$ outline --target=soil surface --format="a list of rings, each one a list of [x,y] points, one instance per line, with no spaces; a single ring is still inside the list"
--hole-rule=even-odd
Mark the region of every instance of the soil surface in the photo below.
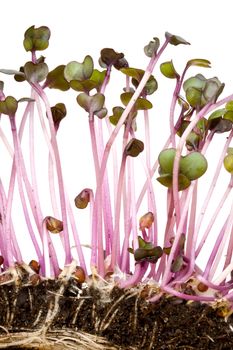
[[[172,297],[164,296],[157,302],[152,304],[147,301],[148,294],[145,290],[137,291],[131,289],[124,291],[114,287],[111,291],[108,287],[106,290],[89,287],[80,291],[81,286],[71,281],[63,289],[59,281],[44,281],[35,286],[26,286],[16,287],[12,285],[0,285],[0,348],[21,349],[36,349],[35,345],[25,345],[22,341],[13,345],[14,335],[20,332],[37,334],[38,330],[43,329],[43,334],[49,333],[54,334],[53,338],[58,338],[60,330],[69,330],[73,334],[80,332],[93,336],[98,335],[109,343],[98,343],[98,349],[118,349],[171,350],[175,349],[186,350],[196,349],[201,350],[211,349],[222,350],[228,350],[233,349],[233,317],[229,316],[227,320],[220,316],[221,309],[215,309],[208,305],[197,302],[188,302]],[[80,349],[76,344],[73,348]],[[43,348],[38,345],[38,350]],[[53,348],[60,349],[58,346]]]

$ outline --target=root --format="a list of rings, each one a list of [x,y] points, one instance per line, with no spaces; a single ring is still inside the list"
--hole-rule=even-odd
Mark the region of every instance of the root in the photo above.
[[[20,269],[17,268],[19,267],[10,267],[9,269],[3,272],[1,272],[0,277],[0,285],[13,284],[16,286],[20,285],[21,283],[21,273]]]
[[[65,349],[92,350],[123,350],[125,346],[112,344],[112,337],[103,338],[102,336],[105,331],[111,328],[118,316],[122,303],[127,302],[128,299],[136,297],[135,306],[132,308],[135,313],[133,318],[134,322],[134,328],[137,328],[139,289],[129,289],[123,294],[110,295],[115,285],[112,281],[101,279],[98,275],[93,279],[81,284],[76,282],[75,272],[77,267],[76,261],[73,261],[70,265],[66,266],[59,276],[57,280],[52,280],[40,278],[38,283],[32,283],[28,277],[36,274],[30,267],[17,265],[12,269],[0,274],[0,284],[1,292],[0,305],[3,311],[0,315],[1,324],[0,329],[0,349],[17,349],[60,350]],[[82,317],[89,322],[90,328],[85,326],[82,328]],[[127,346],[127,350],[136,350],[137,348]],[[21,316],[21,306],[25,313]],[[99,335],[90,334],[92,332]],[[86,287],[90,290],[85,291]],[[66,305],[70,309],[66,309]],[[95,296],[95,289],[97,293]],[[28,311],[29,319],[27,317]]]
[[[16,347],[25,349],[58,350],[69,349],[78,350],[119,350],[123,348],[116,346],[108,342],[105,338],[83,332],[68,330],[70,329],[63,330],[59,330],[49,331],[44,335],[44,327],[41,330],[29,333],[25,331],[25,332],[14,333],[9,335],[5,329],[7,336],[0,336],[0,349],[4,349],[13,347],[14,349]],[[132,347],[128,347],[127,350],[136,350],[136,348]]]
[[[100,324],[98,331],[101,332],[102,332],[108,328],[115,317],[118,311],[118,306],[123,299],[127,299],[132,297],[136,295],[138,292],[134,293],[136,292],[132,293],[130,290],[129,292],[127,292],[118,298],[108,311]]]
[[[9,334],[9,332],[7,336],[1,336],[0,339],[0,349],[8,348],[12,347],[21,346],[23,345],[24,346],[29,344],[33,342],[38,344],[42,342],[41,333],[40,331],[30,333],[24,332]]]
[[[55,296],[53,305],[50,304],[50,306],[46,317],[44,326],[43,327],[43,334],[45,334],[53,322],[56,316],[58,315],[60,307],[59,306],[59,301],[60,299],[63,295],[65,291],[67,284],[75,271],[77,263],[74,259],[70,265],[66,266],[59,276],[60,281],[61,279],[61,284],[60,288],[58,292]]]

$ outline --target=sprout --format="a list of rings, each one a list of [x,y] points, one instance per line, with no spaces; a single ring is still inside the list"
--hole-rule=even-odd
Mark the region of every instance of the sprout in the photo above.
[[[90,201],[90,191],[92,190],[88,189],[85,189],[81,191],[75,198],[74,203],[75,201],[75,206],[80,209],[85,209]]]
[[[40,28],[35,28],[35,26],[31,26],[31,27],[27,29],[24,35],[24,39],[23,44],[26,51],[38,51],[45,50],[48,46],[49,45],[50,31],[48,27],[44,26],[38,27]]]
[[[40,266],[38,262],[34,260],[31,260],[29,263],[29,265],[33,271],[37,274],[39,274],[40,270]]]
[[[111,281],[121,288],[130,288],[140,283],[148,289],[147,296],[154,295],[150,300],[155,302],[164,292],[187,300],[214,301],[219,298],[232,301],[233,241],[232,236],[233,211],[228,204],[232,199],[233,175],[233,94],[219,99],[225,85],[216,77],[208,78],[197,72],[192,76],[189,71],[211,67],[208,59],[192,58],[177,73],[175,59],[159,62],[161,73],[159,77],[175,87],[168,107],[169,95],[160,101],[160,94],[155,98],[151,95],[160,87],[153,73],[155,67],[168,45],[190,45],[183,37],[166,32],[163,44],[156,36],[144,49],[148,62],[147,67],[143,69],[129,65],[123,54],[107,47],[100,51],[99,68],[90,55],[85,55],[83,62],[71,61],[49,70],[45,58],[37,53],[49,46],[50,30],[44,26],[37,28],[32,26],[25,31],[23,45],[26,51],[31,53],[31,59],[18,69],[0,69],[0,74],[12,77],[13,82],[23,82],[31,88],[30,96],[17,99],[11,95],[5,96],[5,83],[0,80],[0,113],[5,122],[1,124],[0,138],[10,157],[2,166],[11,177],[6,180],[1,176],[0,188],[0,284],[16,284],[18,290],[22,279],[33,288],[46,278],[58,278],[66,286],[78,289],[86,281],[89,287],[92,280],[98,283],[111,274]],[[71,112],[65,105],[67,94],[77,92],[78,114],[88,116],[82,120],[89,126],[92,155],[86,154],[86,139],[78,138],[81,147],[74,149],[72,141],[67,158],[71,155],[86,183],[83,190],[75,196],[68,185],[70,173],[63,170],[64,154],[59,155],[64,142],[58,129],[63,119],[69,120]],[[25,224],[27,237],[34,249],[32,259],[27,266],[24,262],[24,252],[20,250],[21,230],[15,217],[15,208],[22,208],[20,218]],[[116,75],[126,80],[118,90],[118,104],[113,106],[107,90]],[[162,148],[158,143],[158,135],[166,133],[165,115],[158,115],[156,105],[165,105],[169,113],[169,124],[167,140]],[[90,184],[82,164],[78,162],[78,153],[84,153],[88,165],[93,161],[93,179]],[[60,103],[51,104],[51,89],[58,89],[63,96]],[[51,216],[47,216],[42,198],[46,191],[50,202]],[[215,139],[224,132],[222,152],[216,152]],[[36,162],[38,148],[45,165],[40,169]],[[48,174],[48,186],[41,186],[40,175]],[[80,223],[88,214],[90,223],[80,230]],[[153,295],[151,284],[147,281],[151,281],[160,292]],[[223,177],[225,189],[219,191],[218,185]],[[90,248],[90,261],[84,253],[84,247]],[[170,47],[171,52],[182,51],[182,47]],[[206,255],[206,262],[200,263],[199,254]],[[229,308],[225,307],[219,313],[229,315]],[[224,221],[219,226],[214,223],[222,216]],[[155,122],[156,130],[151,125],[149,114]],[[57,246],[65,253],[58,255]],[[207,241],[211,252],[206,250]],[[74,118],[79,129],[78,118]],[[70,194],[75,199],[70,202]],[[112,74],[113,66],[117,70]],[[78,177],[76,187],[80,185]]]
[[[152,42],[151,40],[149,43],[149,44],[144,47],[144,51],[146,55],[147,56],[151,58],[152,56],[156,54],[158,49],[160,45],[160,40],[156,37],[154,37]]]
[[[160,65],[160,69],[162,74],[166,77],[172,79],[176,78],[176,80],[179,76],[175,69],[172,61],[167,61],[169,62],[165,62]]]
[[[100,93],[96,93],[95,95],[91,96],[85,93],[82,93],[77,96],[77,101],[80,106],[92,115],[92,114],[96,114],[97,115],[102,111],[104,111],[104,117],[106,114],[106,109],[103,108],[105,100],[105,99],[104,95]]]
[[[133,138],[134,139],[131,139],[127,145],[126,144],[125,153],[126,155],[132,157],[136,157],[144,150],[144,146],[143,142],[137,139]]]
[[[18,107],[18,103],[16,99],[14,97],[10,96],[6,97],[5,100],[1,101],[0,102],[0,113],[2,113],[10,116],[11,115],[15,115],[16,112]]]
[[[224,87],[224,83],[223,85],[216,77],[208,79],[206,79],[203,75],[199,74],[195,76],[190,78],[185,81],[183,87],[186,94],[186,98],[190,105],[195,108],[200,108],[204,107],[207,103],[214,102],[215,102],[221,93]]]
[[[62,221],[59,220],[53,217],[49,216],[44,219],[44,222],[45,220],[47,230],[51,232],[52,233],[56,234],[62,232],[63,230],[63,225]]]
[[[29,82],[34,83],[41,82],[46,79],[46,78],[48,74],[48,67],[46,63],[39,63],[27,62],[24,66],[24,72],[25,76],[28,81]]]
[[[152,225],[154,221],[154,216],[152,212],[149,212],[145,214],[140,218],[139,223],[140,230],[144,230],[145,228],[149,229]]]
[[[67,80],[65,79],[64,74],[65,65],[59,65],[53,70],[48,73],[46,79],[45,86],[47,86],[52,89],[58,89],[62,91],[67,91],[70,87],[70,86]],[[17,76],[16,74],[15,79]]]
[[[73,80],[78,80],[82,81],[90,78],[93,72],[93,61],[91,57],[92,56],[87,55],[82,63],[80,63],[76,61],[72,61],[66,65],[66,67],[64,69],[64,75],[65,79],[69,82]]]
[[[55,106],[51,107],[51,111],[53,119],[54,124],[56,128],[58,128],[62,119],[66,116],[67,111],[66,110],[66,106],[62,103],[57,103]]]
[[[105,48],[101,50],[101,57],[100,55],[99,63],[101,67],[105,68],[113,66],[117,69],[118,69],[129,66],[128,65],[128,64],[124,57],[124,55],[125,54],[116,52],[114,49],[109,48]]]
[[[85,273],[82,267],[78,266],[76,266],[76,269],[74,273],[73,274],[74,278],[80,283],[84,283],[86,279]]]

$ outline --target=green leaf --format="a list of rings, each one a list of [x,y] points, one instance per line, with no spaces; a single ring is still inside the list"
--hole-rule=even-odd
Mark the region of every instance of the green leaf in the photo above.
[[[150,77],[147,82],[144,88],[143,89],[143,93],[146,95],[150,95],[154,93],[158,88],[158,84],[156,78],[155,80],[154,76],[150,76]],[[136,87],[137,87],[139,83],[138,83]]]
[[[81,81],[77,80],[71,80],[70,83],[71,88],[72,88],[77,91],[89,92],[93,89],[95,88],[98,91],[101,87],[103,83],[106,74],[106,70],[101,72],[95,69],[92,74],[90,78],[91,79]]]
[[[66,91],[70,88],[69,84],[65,78],[64,77],[64,73],[65,65],[59,65],[53,70],[48,73],[46,80],[45,85],[52,89],[58,89],[62,91]]]
[[[198,130],[196,132],[198,131],[198,135],[204,136],[206,133],[208,129],[208,122],[206,118],[202,118],[201,121],[200,119],[196,125],[196,128],[194,129]]]
[[[197,66],[206,68],[210,68],[211,66],[211,62],[209,60],[196,58],[197,59],[192,59],[187,62],[187,67],[193,66]]]
[[[134,255],[135,261],[142,261],[146,259],[148,255],[148,253],[146,249],[142,248],[139,248],[134,251]]]
[[[122,68],[128,67],[129,65],[127,60],[123,57],[123,58],[118,59],[114,64],[113,66],[118,70],[120,70]]]
[[[136,102],[136,109],[139,110],[147,110],[152,108],[153,106],[151,102],[144,98],[138,98]]]
[[[141,98],[141,97],[137,99],[135,103],[135,109],[138,110],[147,110],[152,108],[153,106],[151,102],[144,98]],[[124,92],[126,93],[122,93],[120,97],[122,102],[126,107],[134,94],[131,92]]]
[[[76,91],[89,92],[93,89],[96,88],[96,82],[89,80],[80,81],[76,80],[71,80],[70,83],[70,87]]]
[[[103,62],[107,67],[113,65],[118,64],[119,60],[120,60],[125,57],[123,53],[119,53],[114,50],[115,49],[109,48],[105,48],[101,50],[101,57],[100,55],[101,62]]]
[[[51,107],[51,111],[53,119],[54,124],[57,128],[58,127],[61,121],[66,116],[67,110],[66,112],[66,107],[64,103],[57,103],[55,106]]]
[[[51,34],[49,28],[45,26],[42,26],[38,28],[35,28],[35,26],[31,26],[31,27],[27,29],[24,35],[24,39],[23,44],[26,51],[39,51],[44,50],[48,47],[49,43],[49,39]]]
[[[124,93],[123,93],[120,95],[121,101],[125,106],[127,106],[131,99],[133,95],[133,92],[126,92]],[[136,101],[135,104],[136,106]]]
[[[217,95],[219,95],[219,89],[221,85],[220,81],[216,78],[212,78],[207,80],[205,87],[203,91],[203,95],[204,97],[208,102],[212,100],[215,101],[217,99],[216,96]]]
[[[44,81],[48,74],[48,68],[47,64],[43,63],[34,64],[33,62],[27,62],[24,66],[24,71],[26,79],[30,82],[39,82]]]
[[[102,108],[102,109],[96,112],[95,111],[95,115],[100,119],[103,119],[107,114],[107,109],[106,108]]]
[[[80,63],[76,61],[72,61],[68,63],[65,67],[64,71],[64,75],[65,79],[69,82],[72,80],[77,80],[82,81],[90,78],[93,72],[94,66],[93,60],[92,60],[91,56],[87,55],[82,63]]]
[[[190,132],[186,139],[186,145],[189,151],[195,150],[198,149],[199,143],[201,139],[201,136],[194,132]]]
[[[230,120],[233,124],[233,110],[227,110],[224,114],[223,119],[228,120]]]
[[[132,138],[128,143],[125,148],[124,153],[125,151],[126,156],[136,157],[144,150],[144,146],[143,142],[135,138]]]
[[[112,109],[113,111],[113,115],[109,117],[110,122],[114,125],[118,125],[117,124],[121,116],[125,109],[123,107],[117,106]]]
[[[134,252],[133,248],[128,247],[128,249],[127,249],[129,253],[134,254]]]
[[[204,118],[198,122],[193,130],[193,131],[190,132],[186,139],[186,145],[189,151],[193,150],[198,148],[199,144],[199,143],[206,135],[206,133],[208,129],[208,124],[206,119]],[[182,122],[177,132],[177,134],[180,138],[187,127],[190,123],[190,121],[186,120],[182,120]]]
[[[225,85],[223,82],[219,87],[219,88],[215,95],[214,102],[216,102],[218,98],[221,94],[224,89]]]
[[[171,247],[165,247],[164,246],[163,251],[166,255],[169,255],[171,251]]]
[[[22,65],[19,70],[20,74],[16,74],[14,75],[14,79],[18,82],[22,82],[26,80],[24,72],[24,68]]]
[[[35,102],[35,100],[31,98],[25,97],[24,98],[20,98],[18,101],[18,103],[21,102]]]
[[[14,97],[10,96],[6,97],[5,100],[1,101],[0,102],[0,113],[2,113],[11,116],[15,115],[16,112],[18,107],[18,103],[16,99]]]
[[[105,101],[105,96],[102,94],[99,93],[95,94],[95,95],[91,97],[91,107],[90,112],[94,112],[92,113],[98,112],[102,109]]]
[[[126,67],[128,68],[123,68],[119,70],[126,75],[135,79],[139,82],[140,82],[142,78],[145,73],[145,71],[141,69]]]
[[[201,106],[202,104],[202,91],[196,88],[192,87],[191,87],[186,90],[186,98],[188,102],[190,105],[191,106],[196,108]]]
[[[0,72],[7,75],[13,75],[18,74],[16,75],[24,76],[24,73],[21,72],[16,70],[6,69],[0,69]]]
[[[134,255],[135,261],[139,262],[142,261],[148,261],[154,263],[156,263],[158,259],[162,256],[163,252],[162,248],[159,246],[155,246],[157,247],[145,248],[139,248],[134,251]]]
[[[192,152],[185,156],[182,156],[180,162],[180,172],[187,177],[190,181],[195,180],[199,178],[206,172],[208,165],[206,158],[200,153],[195,151],[196,152]]]
[[[232,155],[233,155],[233,147],[229,147],[227,150],[227,154]]]
[[[144,47],[144,51],[147,57],[151,57],[150,58],[157,53],[157,51],[160,45],[160,42],[158,38],[154,36],[153,41],[151,41]]]
[[[150,249],[154,247],[155,246],[151,243],[153,242],[148,242],[144,240],[141,236],[138,236],[138,238],[139,248]]]
[[[96,88],[100,88],[102,85],[104,81],[106,74],[106,70],[100,71],[96,69],[94,69],[92,74],[90,78],[90,80],[96,83],[95,89]]]
[[[233,115],[233,111],[229,109],[227,110],[226,108],[222,108],[213,112],[209,117],[208,120],[208,126],[209,130],[213,130],[214,129],[216,133],[223,133],[231,130],[232,129]]]
[[[232,112],[233,108],[233,101],[228,101],[230,102],[227,102],[225,106],[226,110],[231,110]]]
[[[179,246],[182,251],[184,250],[185,242],[186,241],[186,237],[184,233],[182,233],[179,240]]]
[[[171,272],[175,273],[180,271],[182,269],[184,261],[183,262],[183,257],[181,256],[177,256],[173,262],[171,266]]]
[[[137,88],[145,72],[144,70],[130,67],[126,67],[128,68],[122,68],[120,71],[128,76],[132,78],[132,82],[135,87]],[[153,93],[157,90],[158,86],[157,80],[155,79],[153,75],[151,75],[143,89],[143,94],[149,95]]]
[[[218,118],[219,119],[216,119],[208,121],[208,126],[209,130],[214,130],[216,134],[217,133],[222,133],[230,131],[232,128],[232,122],[230,120]]]
[[[177,129],[177,134],[180,138],[182,136],[187,127],[190,123],[190,121],[186,120],[182,120],[181,125],[180,124],[178,131]]]
[[[142,91],[142,95],[150,95],[154,93],[158,88],[158,84],[156,79],[151,75],[144,87]],[[134,78],[132,78],[132,84],[133,84],[135,88],[137,88],[140,82]]]
[[[176,71],[175,69],[172,61],[168,61],[163,63],[160,65],[160,70],[163,75],[168,78],[172,79],[176,79],[180,76],[179,75]]]
[[[185,92],[190,88],[194,88],[200,90],[204,89],[204,88],[206,84],[207,79],[202,75],[200,74],[195,75],[197,76],[191,77],[184,82],[183,87],[183,88]]]
[[[209,116],[208,121],[209,121],[220,118],[224,115],[225,111],[226,111],[225,108],[223,108],[215,111]]]
[[[171,34],[172,33],[166,32],[165,35],[166,39],[168,40],[171,45],[175,45],[176,46],[180,44],[189,45],[190,45],[190,43],[186,41],[186,40],[179,36]]]
[[[158,160],[163,173],[168,174],[172,174],[173,170],[174,161],[176,153],[176,149],[174,148],[168,148],[170,149],[165,149],[161,151],[158,157]]]
[[[88,112],[90,112],[91,101],[91,97],[85,93],[82,93],[77,96],[77,101],[80,106]]]
[[[189,178],[183,174],[181,173],[179,174],[178,175],[178,191],[182,191],[186,189],[190,186],[191,182]]]
[[[93,60],[91,56],[87,55],[84,59],[83,64],[83,73],[84,79],[86,79],[90,78],[93,72],[94,66]]]
[[[178,102],[181,107],[183,111],[188,111],[190,107],[186,100],[180,96],[178,96]]]
[[[105,100],[105,98],[103,94],[98,93],[92,96],[89,96],[89,95],[85,93],[82,93],[77,96],[77,100],[78,104],[88,112],[91,114],[95,114],[95,113],[100,111],[103,107]]]
[[[157,180],[157,181],[164,186],[168,188],[171,188],[172,186],[172,181],[173,183],[172,176],[171,174],[163,174],[155,179]]]
[[[231,174],[233,174],[233,151],[232,154],[227,154],[229,155],[225,156],[224,161],[224,166],[227,171]]]
[[[186,189],[190,186],[191,182],[186,176],[182,174],[178,174],[178,190],[181,191]],[[170,188],[171,188],[173,183],[173,179],[171,174],[163,174],[155,180],[157,180],[159,182],[164,186]]]

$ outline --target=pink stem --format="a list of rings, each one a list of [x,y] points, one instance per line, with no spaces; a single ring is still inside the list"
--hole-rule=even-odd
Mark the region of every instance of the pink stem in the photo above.
[[[66,208],[65,193],[64,188],[62,171],[58,147],[56,137],[56,131],[54,126],[53,119],[49,102],[46,95],[40,85],[32,83],[32,85],[45,104],[46,111],[48,118],[50,128],[51,136],[51,142],[53,147],[56,165],[60,198],[61,211],[63,224],[63,230],[65,250],[65,266],[71,263],[72,259],[68,229],[67,213]]]

